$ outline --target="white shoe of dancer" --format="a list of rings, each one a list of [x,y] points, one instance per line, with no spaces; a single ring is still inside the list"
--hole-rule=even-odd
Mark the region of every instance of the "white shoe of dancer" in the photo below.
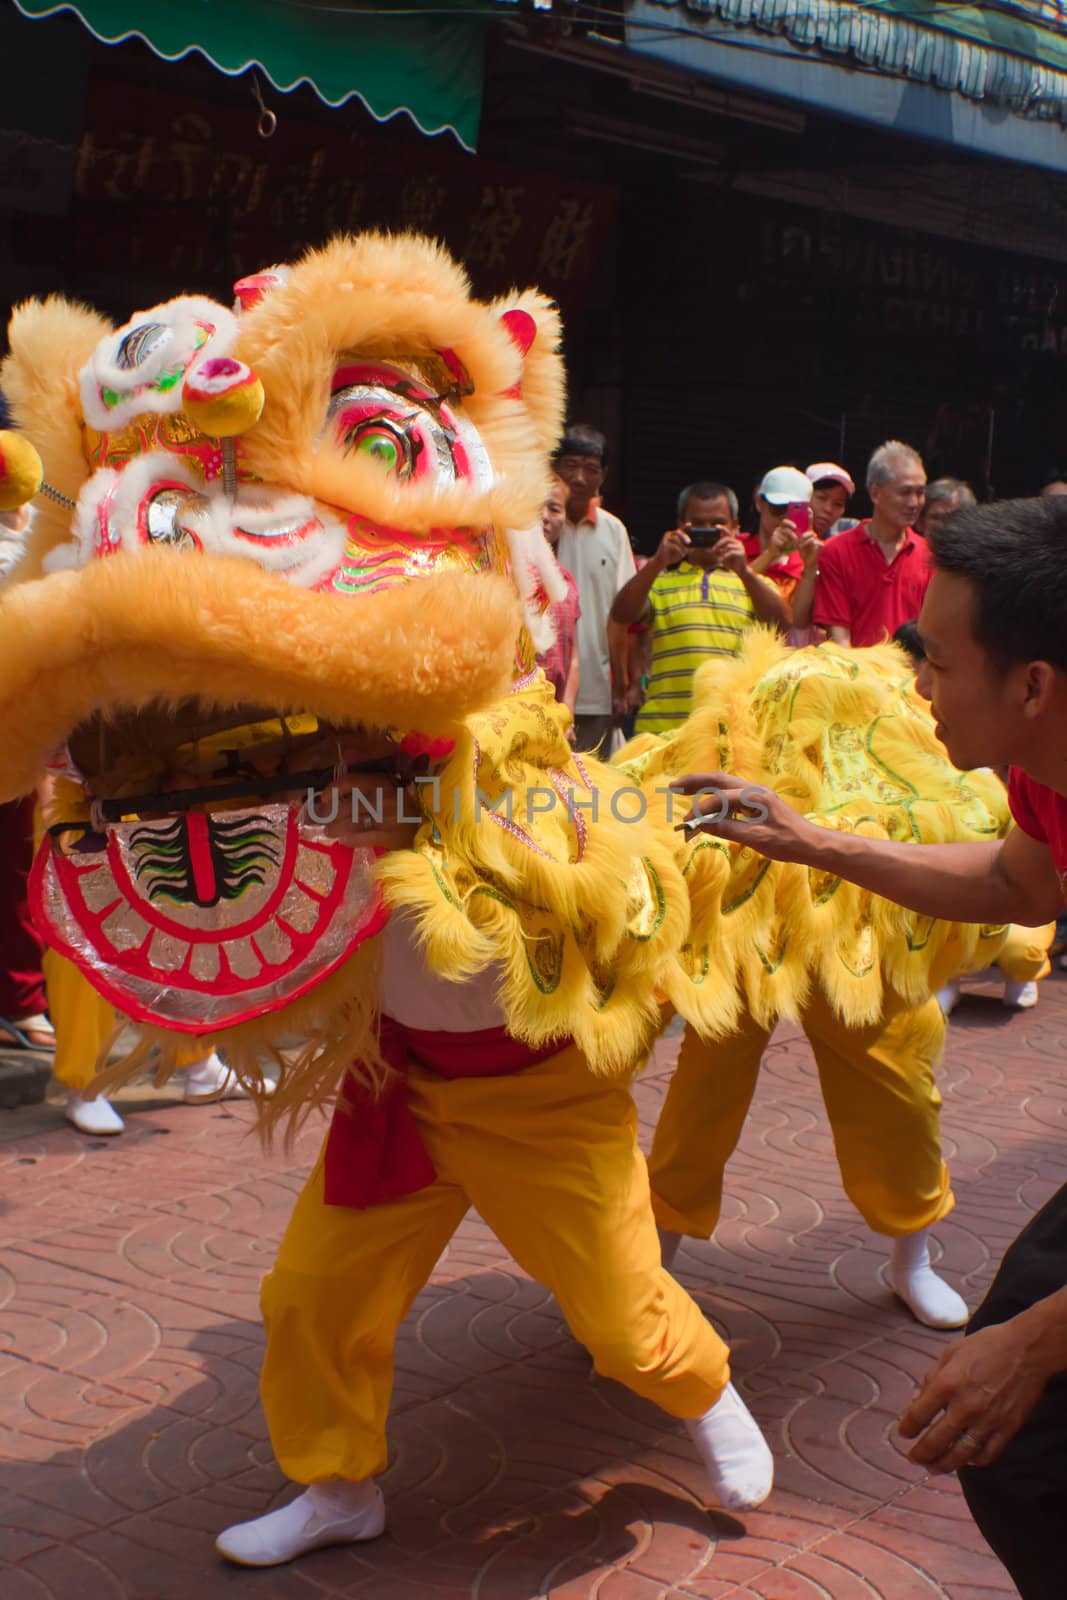
[[[101,1096],[94,1099],[87,1099],[73,1091],[68,1094],[64,1115],[78,1130],[86,1134],[98,1136],[112,1136],[124,1132],[125,1123],[107,1099]]]
[[[247,1091],[236,1075],[219,1057],[217,1053],[213,1053],[186,1067],[184,1099],[188,1103],[197,1103],[247,1097]]]
[[[959,979],[953,979],[936,993],[936,998],[943,1013],[946,1018],[950,1017],[960,998],[961,986]]]
[[[661,1263],[664,1270],[670,1271],[684,1236],[660,1227],[657,1229],[661,1247]]]
[[[935,1273],[930,1263],[928,1231],[924,1230],[893,1240],[889,1274],[889,1284],[919,1322],[933,1328],[950,1329],[964,1326],[971,1315],[963,1298]]]
[[[752,1509],[760,1505],[772,1491],[774,1474],[773,1457],[758,1425],[731,1382],[713,1406],[701,1417],[686,1421],[686,1426],[705,1465],[714,1498],[721,1508],[731,1510]]]
[[[1021,982],[1006,979],[1002,996],[1002,1004],[1006,1007],[1016,1009],[1030,1009],[1038,1004],[1038,985],[1036,981]]]
[[[235,1564],[253,1567],[281,1565],[319,1547],[376,1539],[385,1531],[385,1510],[382,1492],[372,1478],[356,1482],[340,1481],[310,1486],[291,1503],[258,1519],[234,1525],[217,1537],[216,1552]]]

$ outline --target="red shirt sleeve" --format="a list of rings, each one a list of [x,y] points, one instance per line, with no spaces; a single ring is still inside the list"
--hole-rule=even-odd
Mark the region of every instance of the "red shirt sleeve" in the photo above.
[[[1015,823],[1032,838],[1041,843],[1048,843],[1048,834],[1034,807],[1031,788],[1031,780],[1022,772],[1012,766],[1009,772],[1009,787],[1008,791],[1009,807]]]
[[[852,611],[849,599],[848,587],[840,556],[831,540],[821,553],[819,563],[819,575],[817,579],[812,620],[815,624],[824,627],[837,626],[852,628]]]

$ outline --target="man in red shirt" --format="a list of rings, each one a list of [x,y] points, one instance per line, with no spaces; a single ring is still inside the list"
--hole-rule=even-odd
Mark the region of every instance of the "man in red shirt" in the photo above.
[[[910,447],[898,441],[887,441],[874,452],[869,462],[866,481],[873,508],[872,516],[829,541],[820,548],[813,616],[814,623],[827,629],[832,642],[860,647],[878,644],[890,638],[901,623],[917,617],[930,576],[930,560],[927,542],[914,532],[913,524],[923,508],[926,476],[921,457]]]
[[[930,535],[934,570],[919,618],[927,658],[918,672],[918,688],[931,702],[940,735],[956,767],[1010,766],[1009,800],[1016,825],[1001,842],[925,846],[849,835],[811,823],[769,790],[759,791],[765,821],[752,816],[753,792],[742,775],[707,774],[686,778],[677,786],[692,794],[707,786],[722,820],[691,824],[745,845],[771,859],[790,860],[847,880],[927,916],[991,924],[1042,925],[1058,915],[1067,895],[1067,500],[1053,497],[967,508]],[[948,1346],[900,1422],[914,1462],[935,1473],[958,1471],[968,1503],[986,1538],[1010,1572],[1023,1600],[1057,1600],[1064,1592],[1062,1545],[1067,1513],[1067,1185],[1063,1186],[1011,1245],[965,1339]]]

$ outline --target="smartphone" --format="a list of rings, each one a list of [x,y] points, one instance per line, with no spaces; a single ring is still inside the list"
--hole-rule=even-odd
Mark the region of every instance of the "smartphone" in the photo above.
[[[685,530],[692,545],[697,548],[711,548],[727,535],[727,531],[724,527],[690,527]]]
[[[810,505],[806,503],[791,503],[787,508],[787,517],[794,525],[797,535],[801,536],[811,531],[812,525]]]

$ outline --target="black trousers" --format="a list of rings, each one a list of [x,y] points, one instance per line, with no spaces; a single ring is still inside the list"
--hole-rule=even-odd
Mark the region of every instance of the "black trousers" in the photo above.
[[[1009,1572],[1023,1600],[1065,1600],[1067,1586],[1067,1372],[1052,1379],[1027,1422],[992,1466],[961,1469],[958,1474],[969,1508],[985,1538]],[[1043,1208],[1009,1247],[987,1296],[969,1324],[968,1334],[1006,1320],[1067,1285],[1067,1184]]]

